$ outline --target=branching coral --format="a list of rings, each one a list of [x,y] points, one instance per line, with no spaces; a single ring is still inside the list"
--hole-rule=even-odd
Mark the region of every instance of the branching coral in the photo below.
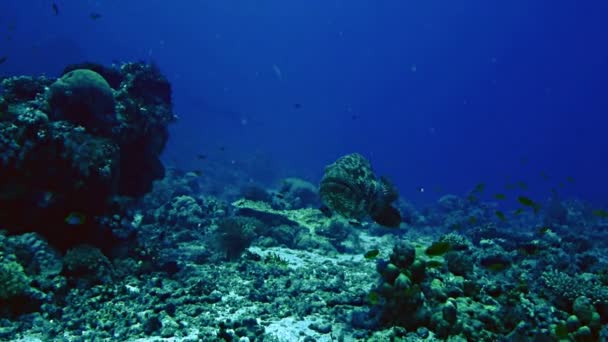
[[[545,286],[548,291],[555,299],[559,299],[559,301],[566,300],[566,304],[570,305],[579,297],[583,296],[588,298],[595,304],[608,304],[608,286],[603,285],[597,278],[590,274],[581,274],[576,276],[572,276],[566,273],[555,270],[550,270],[542,273],[542,279]]]

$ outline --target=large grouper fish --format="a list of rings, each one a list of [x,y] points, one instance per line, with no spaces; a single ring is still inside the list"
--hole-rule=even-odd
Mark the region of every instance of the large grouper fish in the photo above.
[[[325,168],[325,172],[320,184],[320,194],[322,202],[333,211],[349,219],[361,220],[369,216],[377,223],[386,227],[399,227],[401,220],[400,211],[391,204],[400,196],[393,184],[385,177],[376,177],[368,160],[358,153],[351,153],[340,158]]]

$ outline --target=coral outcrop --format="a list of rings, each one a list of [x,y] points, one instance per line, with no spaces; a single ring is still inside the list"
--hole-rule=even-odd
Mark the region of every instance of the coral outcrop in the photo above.
[[[150,190],[153,181],[165,175],[159,157],[168,138],[168,125],[176,119],[172,109],[170,84],[156,67],[141,63],[129,63],[110,68],[90,63],[68,67],[63,75],[55,80],[44,77],[11,77],[3,80],[0,103],[0,225],[14,233],[30,231],[41,233],[51,240],[64,245],[98,241],[103,233],[95,229],[95,218],[109,211],[118,196],[139,197]],[[66,217],[78,217],[83,219],[74,221]]]

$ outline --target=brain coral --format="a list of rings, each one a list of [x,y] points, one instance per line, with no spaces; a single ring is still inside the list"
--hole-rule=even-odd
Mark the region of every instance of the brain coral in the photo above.
[[[106,80],[99,74],[91,70],[85,69],[76,69],[65,74],[51,85],[47,97],[53,119],[65,120],[84,127],[88,130],[94,131],[110,127],[115,121],[115,103],[113,91]]]

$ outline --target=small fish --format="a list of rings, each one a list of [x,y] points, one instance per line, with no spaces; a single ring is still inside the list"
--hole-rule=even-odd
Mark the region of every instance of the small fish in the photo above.
[[[483,193],[484,190],[486,186],[485,183],[480,183],[476,185],[472,192],[475,193],[479,194]]]
[[[519,196],[518,198],[518,202],[523,205],[526,206],[531,207],[535,205],[535,202],[532,200],[528,198],[523,196]]]
[[[494,195],[494,198],[497,200],[504,200],[506,199],[506,195],[501,193],[498,193]]]
[[[365,259],[372,259],[378,256],[379,255],[379,251],[378,249],[374,249],[365,253],[364,256]]]
[[[527,184],[526,183],[522,181],[518,181],[517,184],[518,187],[523,190],[527,190],[528,188]]]
[[[426,262],[426,266],[429,268],[439,268],[443,267],[443,263],[441,261],[437,260],[430,260]]]
[[[348,224],[350,224],[357,227],[362,227],[362,223],[360,221],[352,219],[352,220],[347,221],[350,223]]]
[[[497,210],[495,213],[496,216],[502,221],[506,221],[506,217],[504,213],[501,211]]]
[[[279,81],[281,81],[283,80],[282,73],[279,67],[275,64],[273,64],[272,67],[275,74],[275,75]]]
[[[608,211],[606,210],[601,209],[597,209],[592,211],[593,215],[600,218],[608,218]]]
[[[509,266],[503,263],[492,263],[484,266],[489,270],[493,272],[500,272],[504,270]]]
[[[295,109],[299,109],[303,107],[302,106],[300,103],[294,103],[293,106]]]
[[[285,197],[286,196],[282,193],[276,193],[275,196],[281,199],[284,199]]]
[[[195,170],[194,170],[191,172],[197,176],[197,177],[201,177],[203,175],[203,171],[199,169]]]
[[[446,253],[452,249],[452,247],[450,243],[446,241],[437,241],[439,242],[435,242],[425,250],[425,254],[429,256],[440,256]]]
[[[91,12],[89,16],[91,18],[89,19],[95,20],[100,19],[102,16],[102,14],[95,12]]]
[[[79,212],[71,212],[64,220],[66,224],[71,225],[80,225],[84,224],[86,220],[86,216],[83,214]]]
[[[569,176],[566,178],[566,179],[568,183],[574,183],[575,181],[573,177]]]
[[[0,58],[0,64],[2,64],[6,62],[8,58],[7,56],[3,56],[1,57]]]
[[[359,119],[359,116],[356,114],[352,114],[351,116],[351,120],[354,120],[352,121]]]
[[[468,222],[471,224],[476,224],[477,222],[477,218],[475,216],[471,216],[468,218]]]
[[[373,291],[368,294],[368,299],[371,305],[376,305],[379,303],[380,299],[379,295],[377,292]]]
[[[537,213],[541,206],[529,198],[524,196],[519,196],[517,199],[519,203],[523,205],[524,206],[529,207],[533,209],[535,213]]]
[[[548,180],[549,178],[548,174],[543,171],[542,172],[541,170],[540,175],[543,180]]]
[[[55,16],[58,16],[59,14],[59,9],[58,5],[54,2],[52,4],[52,10]]]
[[[516,185],[511,183],[509,183],[505,185],[505,189],[507,190],[511,190],[515,189]]]
[[[54,197],[54,194],[51,192],[45,192],[41,194],[37,203],[38,207],[44,208],[48,208],[53,201]]]
[[[222,153],[223,152],[225,151],[225,147],[224,146],[220,146],[219,149]]]
[[[203,160],[207,159],[207,155],[203,154],[198,154],[197,157],[197,159],[202,160]]]
[[[519,208],[515,210],[514,213],[515,216],[521,215],[524,211],[524,209],[523,208]]]

